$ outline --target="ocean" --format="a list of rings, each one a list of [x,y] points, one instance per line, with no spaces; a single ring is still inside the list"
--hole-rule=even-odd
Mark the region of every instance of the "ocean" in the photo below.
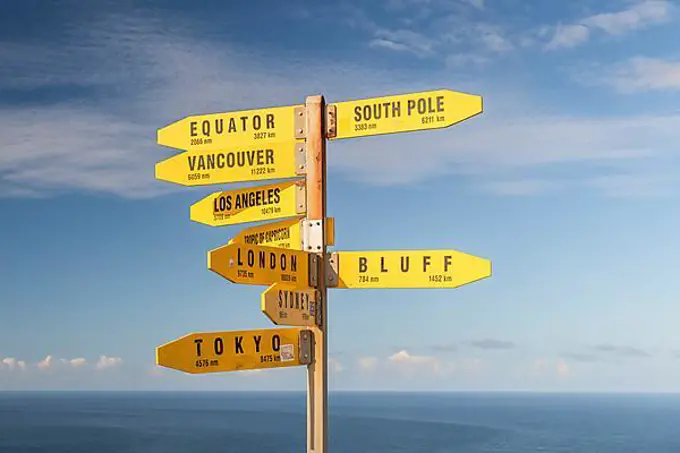
[[[599,453],[680,453],[680,395],[480,393],[348,393],[330,393],[330,448],[332,453],[471,453],[492,452],[515,453],[546,452]],[[212,393],[208,392],[90,393],[79,392],[11,393],[0,393],[0,453],[300,453],[305,451],[305,393]]]

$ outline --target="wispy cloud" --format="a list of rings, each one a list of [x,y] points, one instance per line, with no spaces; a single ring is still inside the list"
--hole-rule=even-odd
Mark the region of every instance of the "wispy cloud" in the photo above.
[[[86,358],[80,357],[70,359],[60,358],[56,358],[49,353],[45,358],[31,365],[25,361],[10,357],[4,358],[0,361],[0,370],[4,368],[10,370],[21,370],[21,371],[33,369],[40,371],[46,371],[62,369],[82,369],[88,367],[88,362]],[[98,361],[90,367],[98,370],[120,366],[122,363],[122,359],[118,357],[112,357],[101,355]]]
[[[672,8],[671,2],[664,0],[642,0],[623,10],[614,12],[604,12],[588,16],[569,24],[559,24],[555,27],[552,39],[544,46],[550,50],[574,47],[587,42],[594,32],[601,32],[611,36],[616,36],[657,24],[666,22],[670,19]]]
[[[560,24],[557,25],[552,39],[544,46],[549,50],[561,48],[569,48],[577,46],[586,42],[590,36],[590,29],[584,25],[580,24],[564,25]]]
[[[430,133],[426,148],[420,149],[417,160],[413,158],[413,149],[419,149],[422,142],[422,134],[406,135],[364,141],[361,147],[353,148],[343,144],[342,156],[331,161],[336,167],[345,171],[354,179],[382,186],[416,183],[431,177],[449,174],[461,174],[473,179],[480,188],[499,194],[518,195],[577,188],[595,190],[608,196],[651,196],[670,191],[677,193],[678,181],[670,175],[662,177],[667,168],[646,168],[638,163],[668,159],[674,163],[678,157],[670,143],[680,140],[680,116],[655,116],[583,118],[551,115],[535,116],[519,113],[512,115],[501,107],[459,126],[451,133]],[[570,170],[562,182],[543,175],[568,164]],[[639,179],[640,183],[632,186],[614,183],[623,176]],[[592,168],[598,168],[598,173],[588,172]]]
[[[456,365],[452,362],[446,361],[434,356],[425,356],[413,355],[406,350],[402,350],[386,358],[388,363],[395,366],[401,371],[410,374],[416,373],[420,374],[424,373],[436,375],[445,375],[456,371]]]
[[[368,44],[374,48],[383,48],[400,52],[408,52],[423,57],[431,55],[434,53],[432,41],[423,35],[410,30],[401,29],[397,30],[386,30],[382,29],[375,32],[374,37]]]
[[[16,358],[8,357],[3,359],[0,362],[0,370],[1,368],[6,367],[10,370],[16,370],[14,369],[23,370],[26,368],[26,364],[24,361],[15,359]]]
[[[561,355],[567,359],[577,362],[587,363],[598,362],[602,361],[602,358],[598,356],[593,354],[581,353],[565,353]]]
[[[592,347],[593,350],[613,355],[618,357],[627,358],[646,358],[651,357],[650,353],[641,349],[629,346],[617,346],[609,344],[603,344],[599,345],[596,345]]]
[[[230,47],[187,37],[181,27],[168,36],[161,18],[150,22],[133,16],[122,22],[116,15],[96,24],[96,30],[74,31],[74,43],[64,47],[18,44],[2,47],[3,60],[12,71],[0,68],[0,89],[57,88],[63,84],[94,90],[96,103],[73,97],[43,105],[6,105],[0,109],[0,136],[4,137],[0,153],[0,196],[23,197],[53,196],[70,190],[109,193],[130,198],[147,198],[182,189],[153,179],[153,164],[173,152],[155,145],[155,129],[189,114],[225,110],[224,99],[230,99],[229,110],[281,104],[301,100],[304,95],[323,87],[333,87],[334,101],[346,94],[352,98],[401,92],[403,86],[387,71],[365,69],[346,64],[310,64],[315,80],[300,80],[296,67],[279,60],[272,62]],[[330,156],[328,165],[355,180],[376,185],[406,185],[445,175],[464,174],[480,189],[499,195],[530,195],[564,187],[541,173],[564,163],[581,165],[572,167],[575,174],[604,161],[631,161],[655,158],[673,151],[668,144],[680,140],[680,116],[651,116],[599,118],[531,113],[530,102],[520,96],[505,104],[492,96],[485,98],[486,113],[448,131],[428,132],[427,146],[423,148],[423,134],[402,134],[353,142],[340,142],[329,145],[343,149]],[[615,172],[572,183],[610,195],[652,195],[676,190],[677,182],[671,178],[655,178],[656,174],[639,175],[634,168],[624,177],[640,182],[632,186],[619,182],[623,176]],[[358,26],[428,52],[431,39],[411,33],[386,32],[359,12],[352,17]],[[486,35],[489,45],[497,41],[492,35],[503,36],[503,30],[497,26],[466,24],[460,32]],[[452,66],[464,61],[486,61],[476,53],[449,53]],[[666,79],[660,78],[656,85],[673,84],[672,70]],[[447,35],[446,42],[454,42],[460,35]],[[123,90],[121,96],[110,96],[111,90]],[[413,149],[420,150],[414,160]]]
[[[471,346],[479,349],[492,350],[503,350],[512,349],[516,347],[516,346],[513,342],[495,339],[484,339],[480,340],[474,340],[467,343]]]
[[[620,93],[626,94],[657,91],[664,92],[680,91],[680,60],[674,59],[664,59],[636,56],[628,59],[622,63],[609,67],[597,66],[572,72],[572,76],[578,81],[590,85],[597,85],[610,86]]]
[[[101,355],[98,361],[95,366],[96,368],[100,370],[117,367],[121,365],[122,359],[118,357],[109,357],[105,355]]]
[[[518,372],[519,376],[523,379],[533,380],[534,379],[566,379],[572,377],[573,373],[571,367],[563,360],[553,360],[542,358],[536,358],[527,363],[520,366]]]
[[[361,357],[358,359],[358,363],[360,370],[367,372],[374,372],[378,363],[378,357],[370,357]]]
[[[61,362],[66,365],[69,365],[76,368],[84,366],[87,362],[85,358],[75,358],[70,360],[64,359],[60,359]]]

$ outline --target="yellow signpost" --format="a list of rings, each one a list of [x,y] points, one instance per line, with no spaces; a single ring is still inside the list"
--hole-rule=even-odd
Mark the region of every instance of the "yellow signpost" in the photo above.
[[[305,184],[303,180],[259,186],[212,193],[203,199],[192,205],[190,209],[190,220],[212,226],[221,226],[298,216],[305,213]]]
[[[327,138],[338,139],[387,134],[443,128],[448,127],[482,113],[483,105],[481,96],[447,90],[430,91],[381,97],[354,101],[338,102],[329,106],[331,112],[335,110],[337,130]]]
[[[334,272],[333,281],[328,285],[341,288],[454,288],[480,280],[491,276],[491,261],[454,250],[401,250],[399,251],[343,251],[332,253],[330,257],[330,265]]]
[[[270,143],[294,141],[297,137],[304,138],[305,128],[304,106],[295,106],[275,107],[260,109],[189,116],[166,126],[157,131],[157,144],[165,146],[185,150],[217,150],[235,146],[259,146]]]
[[[155,167],[155,175],[157,179],[186,186],[197,186],[213,184],[223,184],[239,182],[290,178],[304,176],[305,168],[305,144],[292,141],[287,142],[266,144],[262,146],[248,146],[232,147],[216,150],[203,150],[191,151],[179,154],[157,163]]]
[[[156,348],[156,364],[165,367],[195,374],[298,366],[306,362],[304,354],[309,358],[310,352],[303,350],[301,355],[300,338],[301,328],[277,328],[273,329],[219,332],[191,333]]]
[[[208,268],[221,276],[234,283],[260,285],[270,285],[274,283],[288,283],[298,288],[308,288],[310,276],[309,270],[310,253],[303,251],[279,248],[237,244],[229,244],[207,252]]]
[[[261,294],[261,310],[273,323],[278,325],[299,326],[311,326],[316,324],[316,317],[317,291],[313,289],[299,289],[294,286],[285,284],[273,284]]]
[[[261,330],[189,334],[157,348],[156,364],[190,373],[205,373],[307,365],[307,453],[328,453],[328,288],[456,288],[491,276],[491,261],[454,250],[388,250],[328,252],[327,247],[335,243],[334,219],[327,216],[327,169],[326,146],[329,140],[445,128],[483,113],[482,96],[442,89],[327,104],[323,96],[308,96],[302,105],[190,116],[157,130],[157,144],[186,151],[156,164],[156,179],[191,186],[305,177],[297,180],[213,193],[191,206],[189,219],[212,226],[277,220],[243,229],[225,245],[207,252],[207,268],[233,283],[268,286],[261,296],[261,310],[275,324],[296,327]]]
[[[240,232],[227,243],[232,244],[240,244],[257,245],[282,248],[290,248],[302,251],[301,218],[295,218],[275,222],[271,222],[245,229]],[[334,245],[334,219],[329,217],[326,226],[326,234],[328,245]]]

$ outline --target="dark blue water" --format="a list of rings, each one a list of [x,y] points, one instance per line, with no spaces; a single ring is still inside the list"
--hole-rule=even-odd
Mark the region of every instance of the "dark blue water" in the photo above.
[[[336,393],[330,395],[330,445],[332,453],[376,453],[399,452],[444,453],[512,452],[517,453],[542,452],[605,453],[680,453],[680,395],[569,395],[472,393],[424,394],[385,393]],[[195,452],[271,453],[305,452],[305,393],[0,393],[0,453],[174,453]]]

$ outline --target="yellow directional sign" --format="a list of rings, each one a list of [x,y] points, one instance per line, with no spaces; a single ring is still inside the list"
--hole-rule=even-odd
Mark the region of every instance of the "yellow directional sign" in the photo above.
[[[305,213],[306,209],[305,188],[305,180],[300,180],[274,184],[265,185],[213,193],[194,204],[190,208],[190,220],[212,226],[221,226],[298,216]]]
[[[191,151],[179,154],[159,162],[155,166],[155,175],[157,179],[187,186],[195,186],[275,179],[289,178],[304,175],[305,163],[305,143],[285,142],[260,145],[256,144],[237,147],[232,146],[227,148],[216,150],[203,150]]]
[[[303,138],[304,127],[304,105],[294,106],[276,107],[253,110],[218,113],[189,116],[157,130],[157,144],[184,150],[216,150],[228,147],[245,145],[249,146],[275,142],[284,142],[293,141],[296,137]]]
[[[486,278],[491,276],[491,261],[454,250],[401,250],[399,251],[345,251],[332,253],[330,258],[332,267],[336,274],[330,285],[339,288],[454,288]]]
[[[237,331],[196,333],[186,335],[156,348],[156,364],[164,367],[178,370],[193,374],[285,367],[301,365],[305,360],[300,358],[300,328],[277,328],[273,329]]]
[[[229,242],[229,244],[242,244],[257,245],[281,248],[289,248],[297,250],[302,250],[301,222],[301,218],[296,218],[276,222],[272,222],[245,229],[240,232],[233,238]],[[327,218],[326,229],[327,245],[334,245],[334,218]]]
[[[447,90],[436,90],[432,91],[390,96],[331,104],[331,109],[335,106],[337,121],[335,135],[330,134],[329,139],[339,139],[443,128],[447,127],[475,116],[483,112],[483,105],[481,96]]]
[[[273,284],[261,294],[261,309],[266,316],[275,324],[279,325],[300,326],[311,326],[315,325],[315,318],[317,306],[317,291],[313,289],[298,289],[291,285],[283,284]]]
[[[234,283],[260,285],[270,285],[274,283],[288,283],[298,288],[309,288],[309,264],[311,253],[297,250],[237,244],[229,244],[207,252],[207,268]]]

